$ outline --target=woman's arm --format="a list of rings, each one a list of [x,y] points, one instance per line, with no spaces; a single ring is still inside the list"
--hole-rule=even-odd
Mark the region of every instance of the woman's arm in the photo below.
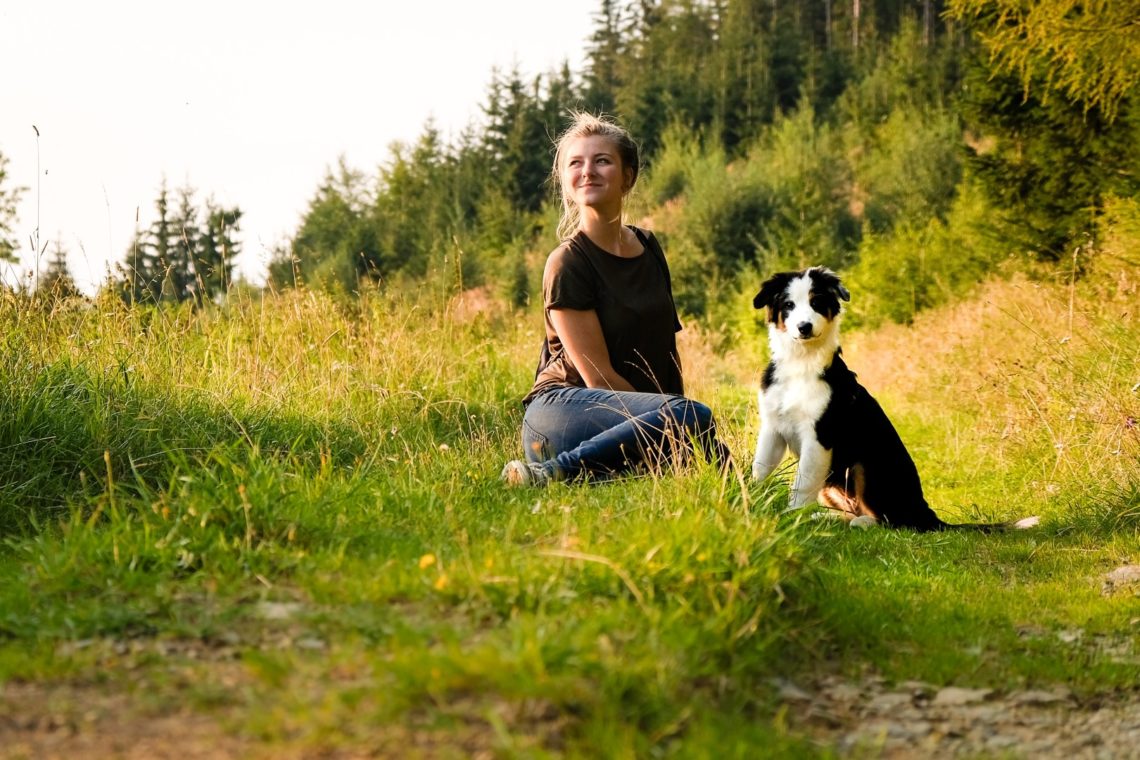
[[[599,320],[594,310],[549,309],[550,319],[575,368],[576,367],[589,388],[607,388],[620,391],[634,391],[633,386],[612,367]]]

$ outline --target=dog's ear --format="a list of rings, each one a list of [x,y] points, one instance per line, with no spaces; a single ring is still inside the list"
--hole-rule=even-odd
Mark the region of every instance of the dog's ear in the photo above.
[[[850,301],[850,293],[842,283],[838,275],[829,269],[822,267],[818,267],[812,273],[814,283],[823,289],[832,293],[838,298],[844,301]]]
[[[850,293],[837,277],[835,285],[836,289],[836,293],[841,300],[849,302],[850,300]]]
[[[754,308],[759,309],[773,306],[777,295],[785,290],[790,277],[790,273],[779,273],[771,277],[762,284],[760,290],[754,298],[753,302]]]

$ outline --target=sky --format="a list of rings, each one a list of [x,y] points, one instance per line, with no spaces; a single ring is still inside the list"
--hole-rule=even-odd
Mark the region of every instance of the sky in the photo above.
[[[0,152],[9,159],[7,186],[25,186],[15,227],[21,248],[19,266],[4,265],[4,279],[23,277],[36,261],[33,244],[63,243],[72,275],[88,293],[104,280],[109,266],[123,259],[138,222],[144,229],[154,218],[153,206],[164,176],[170,188],[195,187],[200,206],[207,197],[242,208],[240,269],[247,279],[260,283],[272,248],[292,236],[327,169],[343,156],[351,167],[371,172],[387,160],[393,141],[414,142],[430,118],[448,139],[479,118],[493,70],[517,67],[527,77],[548,72],[567,62],[580,73],[599,0],[379,0],[375,2],[214,0],[174,3],[165,1],[13,0],[0,3]]]

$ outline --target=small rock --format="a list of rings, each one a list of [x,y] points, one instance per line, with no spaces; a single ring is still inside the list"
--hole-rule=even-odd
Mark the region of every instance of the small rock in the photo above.
[[[1010,749],[1019,745],[1022,741],[1017,737],[1005,734],[997,734],[987,738],[985,743],[988,748],[995,749]]]
[[[951,706],[973,704],[983,702],[993,694],[993,689],[975,689],[955,687],[946,687],[939,690],[931,704],[935,706]]]
[[[1058,631],[1056,635],[1059,641],[1063,643],[1072,643],[1079,642],[1084,635],[1084,631],[1080,629],[1072,629],[1070,630],[1066,630]]]
[[[218,640],[223,644],[231,646],[236,646],[241,644],[241,636],[236,631],[228,630],[221,632],[218,636]]]
[[[915,695],[927,695],[934,691],[934,687],[930,684],[922,681],[914,680],[908,680],[898,684],[898,688],[909,692]]]
[[[326,642],[321,639],[313,637],[300,638],[295,642],[295,646],[300,649],[316,651],[323,650],[327,647]]]
[[[1051,691],[1031,690],[1011,694],[1009,700],[1012,704],[1026,706],[1041,706],[1062,703],[1069,701],[1071,697],[1071,692],[1062,686]]]
[[[1112,571],[1104,576],[1104,581],[1102,587],[1102,594],[1109,595],[1130,586],[1140,584],[1140,565],[1124,565]]]
[[[772,679],[771,682],[777,689],[777,695],[782,702],[811,702],[811,695],[794,683],[790,681],[782,679]]]
[[[260,618],[264,620],[289,620],[298,614],[302,608],[301,604],[289,602],[283,602],[261,601],[255,607],[255,614]]]
[[[845,683],[839,683],[825,689],[824,696],[831,701],[838,702],[852,702],[861,699],[862,695],[862,690],[852,685]]]
[[[908,693],[890,692],[877,695],[868,702],[868,708],[873,711],[878,712],[891,712],[903,706],[910,705],[913,700],[912,695]]]

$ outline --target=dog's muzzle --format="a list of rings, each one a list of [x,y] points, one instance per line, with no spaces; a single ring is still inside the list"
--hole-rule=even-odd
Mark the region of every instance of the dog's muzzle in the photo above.
[[[797,327],[798,333],[800,338],[809,338],[813,337],[813,325],[809,322],[801,322]]]

